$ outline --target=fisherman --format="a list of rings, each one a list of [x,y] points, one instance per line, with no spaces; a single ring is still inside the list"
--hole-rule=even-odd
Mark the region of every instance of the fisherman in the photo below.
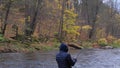
[[[68,48],[66,44],[62,43],[61,43],[60,47],[59,51],[60,50],[58,54],[56,55],[56,59],[58,66],[58,68],[72,68],[72,65],[73,67],[76,62],[78,60],[76,58],[72,58],[70,54],[68,52]]]

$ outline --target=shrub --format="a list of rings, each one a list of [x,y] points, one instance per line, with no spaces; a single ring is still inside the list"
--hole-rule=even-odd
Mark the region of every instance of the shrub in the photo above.
[[[118,47],[116,48],[120,47],[120,39],[116,40],[115,40],[112,45],[114,47]]]
[[[106,46],[108,44],[106,39],[104,38],[102,38],[98,40],[98,44],[101,46]]]
[[[0,41],[4,41],[4,38],[0,36]]]
[[[60,43],[55,42],[53,47],[56,48],[58,48],[60,45]]]
[[[113,43],[114,39],[115,40],[117,39],[113,36],[110,36],[110,34],[107,38],[108,43]]]
[[[114,43],[120,45],[120,39],[116,40],[115,39]]]
[[[89,48],[87,49],[92,48],[92,43],[88,41],[84,41],[86,42],[82,42],[82,48]]]
[[[0,33],[0,42],[4,42],[8,40],[4,38],[2,33],[1,35]]]

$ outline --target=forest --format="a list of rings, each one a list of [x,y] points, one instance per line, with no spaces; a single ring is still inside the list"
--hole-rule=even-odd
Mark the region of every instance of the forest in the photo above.
[[[119,0],[0,0],[0,52],[15,52],[28,51],[47,50],[55,48],[57,48],[61,42],[65,42],[69,44],[74,44],[81,47],[86,48],[93,48],[93,47],[97,48],[101,47],[110,46],[117,48],[120,47],[120,11]]]

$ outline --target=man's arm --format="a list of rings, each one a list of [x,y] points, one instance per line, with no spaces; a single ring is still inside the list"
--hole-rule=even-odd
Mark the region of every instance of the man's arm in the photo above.
[[[67,59],[68,62],[70,66],[74,66],[75,62],[76,64],[77,59],[73,58],[72,58],[70,54],[68,54]]]

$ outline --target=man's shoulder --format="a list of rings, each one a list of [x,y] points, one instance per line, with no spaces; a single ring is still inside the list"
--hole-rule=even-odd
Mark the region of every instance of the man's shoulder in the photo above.
[[[60,52],[55,55],[58,56],[61,57],[59,56],[65,57],[70,56],[70,54],[66,52]]]

